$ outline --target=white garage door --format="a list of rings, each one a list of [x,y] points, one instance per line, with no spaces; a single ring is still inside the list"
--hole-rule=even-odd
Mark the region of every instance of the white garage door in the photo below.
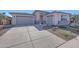
[[[32,25],[34,21],[33,22],[33,17],[31,16],[17,16],[16,19],[16,25]]]
[[[52,16],[48,16],[47,19],[47,24],[49,25],[53,25],[53,17]]]

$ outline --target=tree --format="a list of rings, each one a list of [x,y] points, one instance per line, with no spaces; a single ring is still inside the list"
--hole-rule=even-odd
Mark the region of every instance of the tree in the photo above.
[[[79,15],[74,15],[70,18],[74,20],[72,21],[77,23],[79,20]]]
[[[3,20],[7,19],[6,18],[6,17],[5,13],[0,13],[0,24],[3,24]]]

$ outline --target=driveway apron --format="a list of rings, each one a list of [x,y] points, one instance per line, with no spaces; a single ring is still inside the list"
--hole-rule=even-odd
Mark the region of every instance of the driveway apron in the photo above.
[[[0,47],[6,48],[4,47],[11,48],[31,48],[35,47],[36,48],[54,48],[64,43],[66,41],[53,34],[45,30],[40,30],[42,31],[38,30],[35,26],[25,26],[23,27],[14,27],[12,28],[6,33],[2,36],[0,38]]]
[[[8,47],[17,45],[23,43],[30,41],[29,36],[27,31],[27,27],[14,27],[12,28],[0,38],[0,47]]]

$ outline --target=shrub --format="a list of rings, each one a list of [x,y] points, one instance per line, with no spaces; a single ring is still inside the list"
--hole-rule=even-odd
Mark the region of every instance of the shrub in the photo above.
[[[69,26],[59,26],[59,28],[67,28]]]
[[[63,35],[66,37],[72,36],[71,35],[72,33],[68,31],[63,31]]]

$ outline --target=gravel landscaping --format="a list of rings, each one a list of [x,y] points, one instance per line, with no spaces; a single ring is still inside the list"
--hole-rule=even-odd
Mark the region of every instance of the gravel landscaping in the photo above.
[[[76,37],[77,35],[71,31],[67,30],[66,30],[65,26],[64,28],[60,27],[48,27],[50,28],[46,27],[45,28],[46,30],[62,38],[67,41],[72,39]],[[47,28],[48,28],[48,29],[47,30]]]

